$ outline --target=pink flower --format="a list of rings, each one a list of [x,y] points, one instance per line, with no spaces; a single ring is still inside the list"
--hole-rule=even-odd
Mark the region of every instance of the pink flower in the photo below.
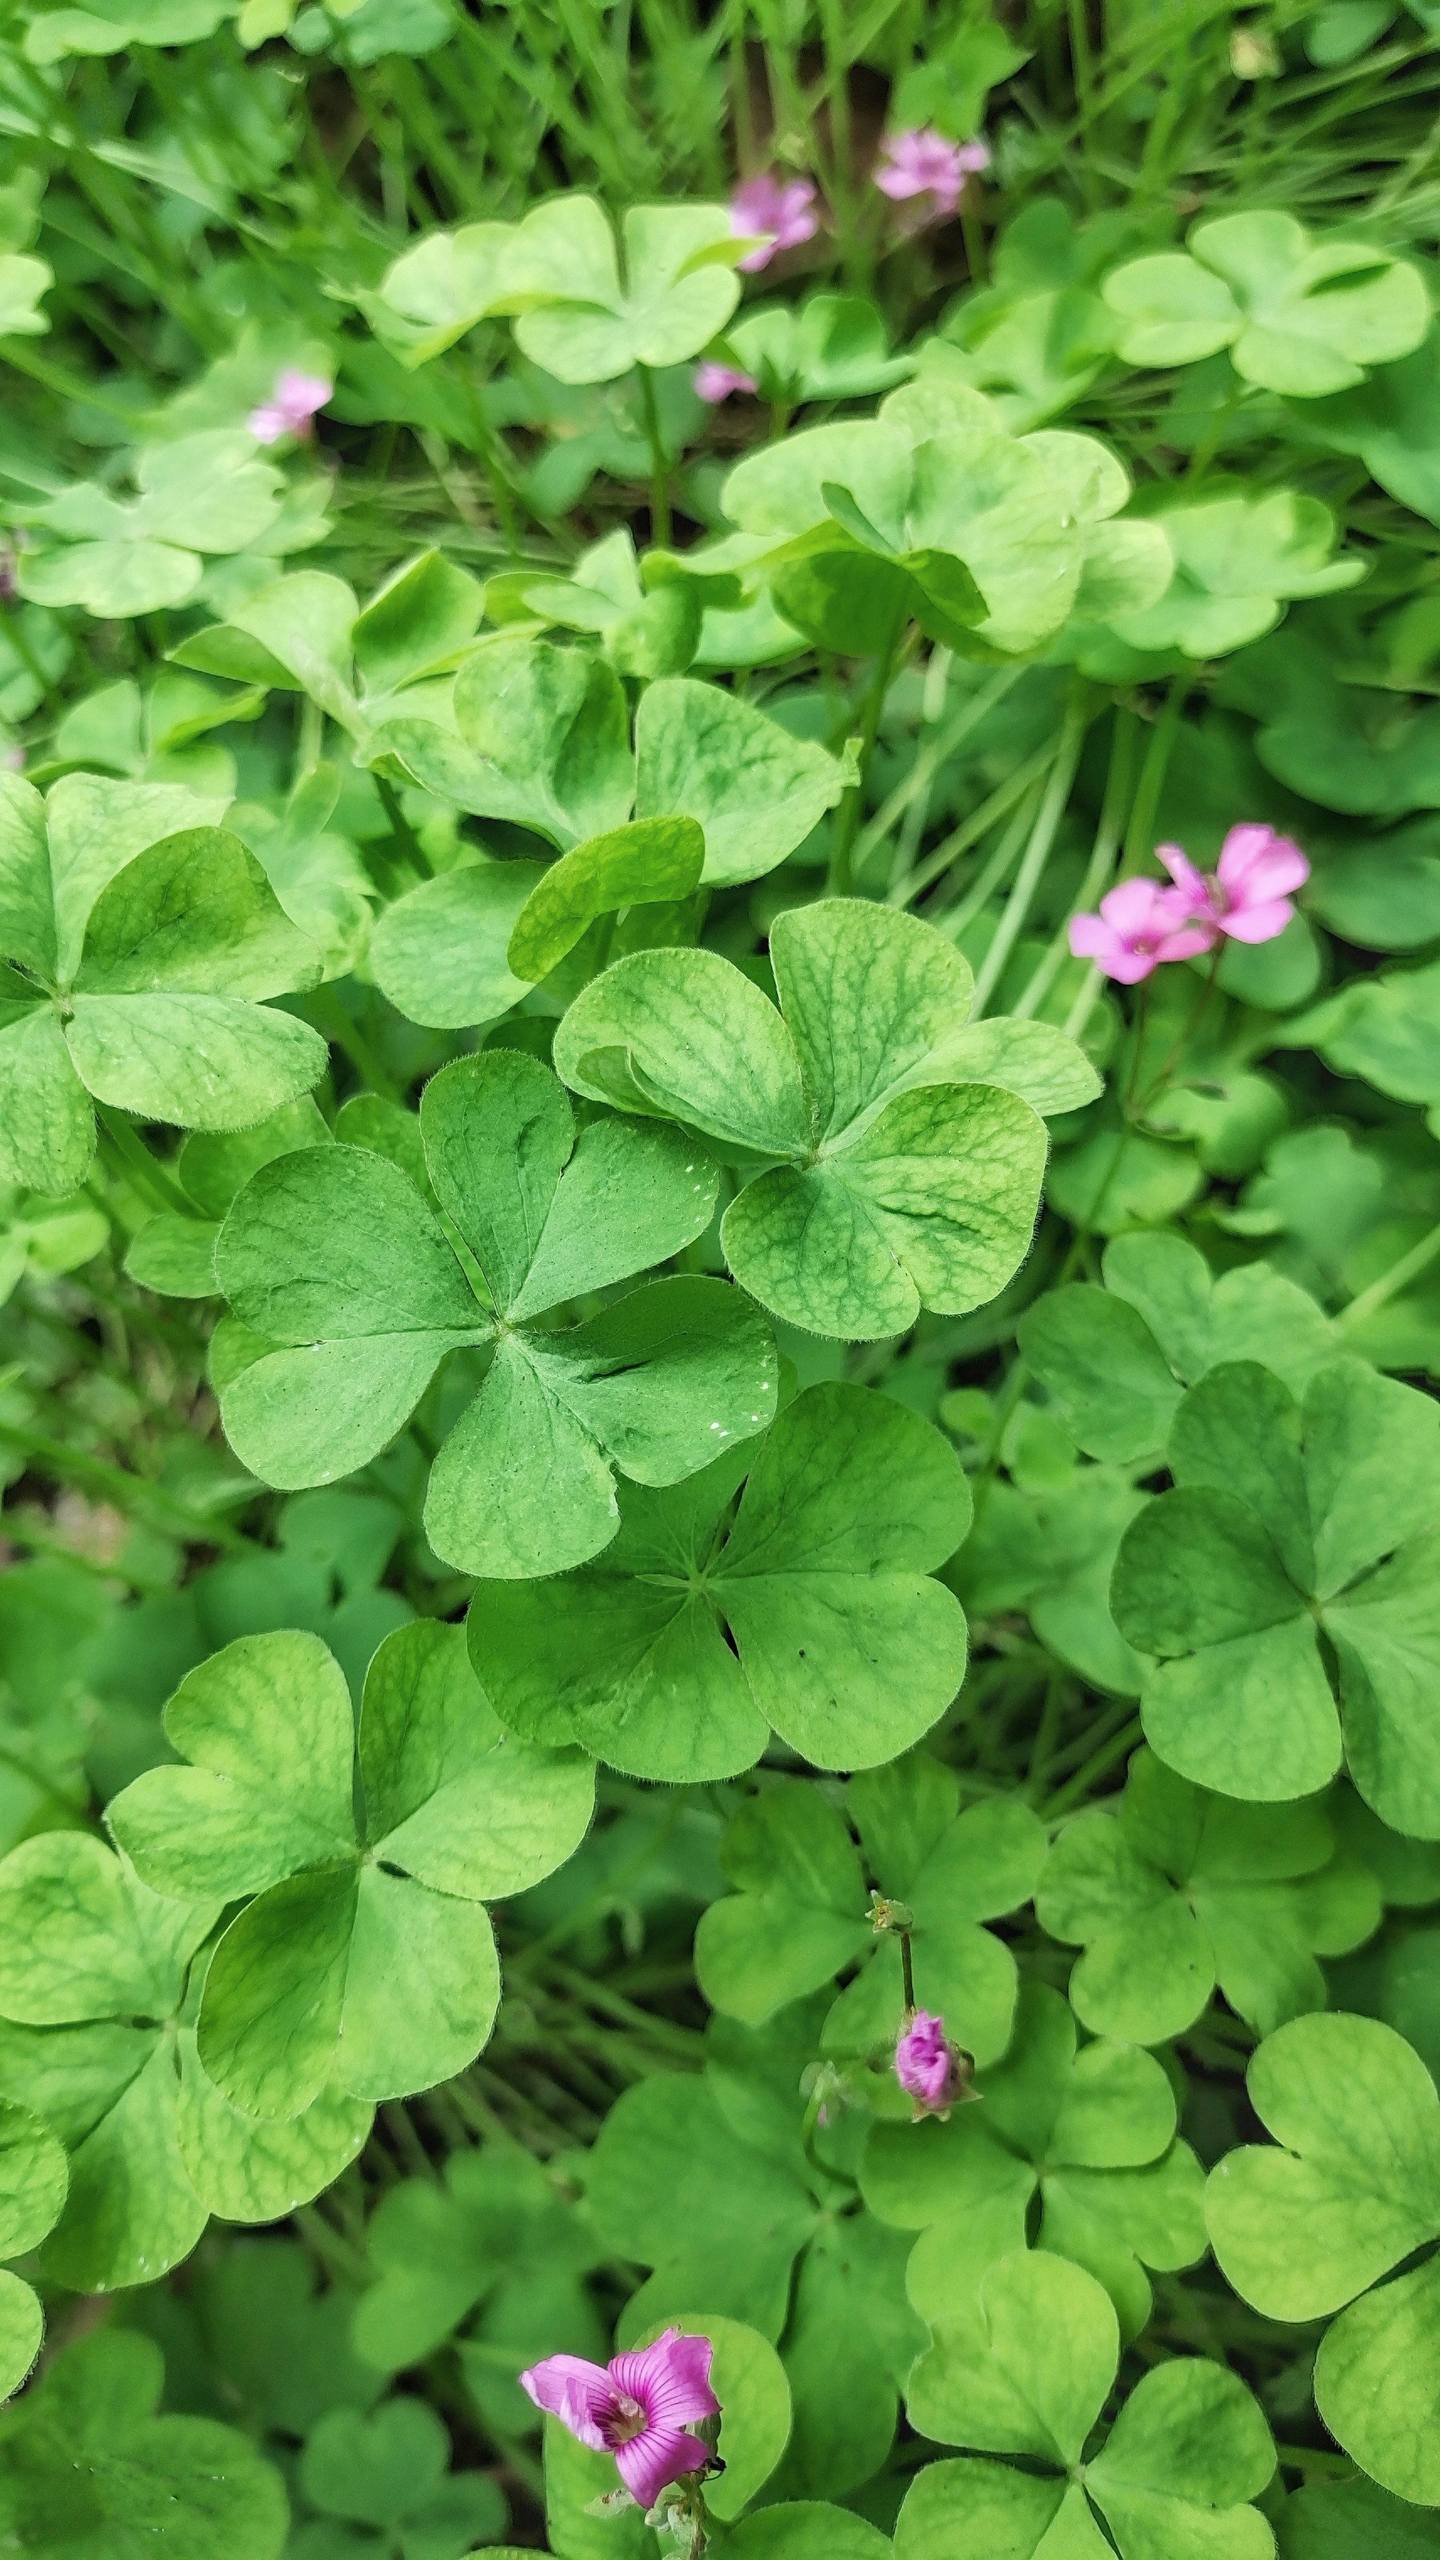
[[[17,554],[10,541],[0,538],[0,604],[13,602],[18,598]]]
[[[1138,877],[1121,882],[1102,897],[1098,914],[1081,914],[1070,920],[1069,945],[1074,956],[1093,959],[1105,975],[1122,984],[1134,984],[1148,977],[1159,963],[1196,957],[1213,947],[1217,930],[1212,919],[1196,917],[1192,896],[1182,887],[1167,888],[1153,879]]]
[[[887,137],[882,144],[883,165],[876,173],[875,184],[890,198],[897,201],[929,196],[936,219],[955,213],[968,177],[989,168],[991,155],[985,143],[953,144],[933,128],[916,128]]]
[[[739,271],[747,273],[760,271],[780,252],[810,240],[818,231],[815,187],[806,180],[785,181],[772,172],[764,172],[738,186],[730,199],[731,232],[735,236],[768,235],[738,262]]]
[[[1178,845],[1162,845],[1156,851],[1196,921],[1208,924],[1213,931],[1251,945],[1266,942],[1280,934],[1296,912],[1291,894],[1309,878],[1310,864],[1299,846],[1267,825],[1251,822],[1235,826],[1226,834],[1214,875],[1200,873]]]
[[[581,2444],[613,2454],[623,2483],[643,2511],[652,2509],[665,2487],[706,2466],[713,2459],[710,2446],[686,2428],[720,2413],[710,2382],[712,2341],[670,2328],[644,2350],[616,2355],[605,2368],[571,2355],[551,2356],[518,2377],[535,2406],[555,2416]]]
[[[271,399],[252,410],[246,422],[250,433],[262,444],[274,444],[287,435],[309,436],[314,415],[331,399],[334,386],[330,381],[288,368],[279,374]]]
[[[717,405],[737,393],[754,394],[759,390],[756,379],[743,371],[712,359],[697,366],[693,380],[696,393],[706,404]]]
[[[958,2050],[946,2036],[941,2017],[918,2010],[903,2028],[895,2051],[895,2072],[900,2085],[916,2102],[916,2115],[943,2114],[964,2095],[966,2083]]]

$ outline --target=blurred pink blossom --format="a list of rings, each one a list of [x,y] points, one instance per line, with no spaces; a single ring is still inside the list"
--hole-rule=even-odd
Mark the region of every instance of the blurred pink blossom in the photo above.
[[[784,180],[773,172],[763,172],[738,186],[730,198],[731,233],[735,236],[768,235],[737,262],[741,272],[759,272],[780,252],[813,239],[819,228],[815,187],[807,180]]]
[[[329,380],[287,368],[279,374],[270,400],[254,408],[247,420],[248,429],[258,442],[270,446],[288,435],[304,438],[311,433],[313,418],[331,398],[334,386]]]
[[[927,197],[935,218],[947,217],[956,211],[968,178],[988,168],[991,154],[982,140],[960,145],[951,142],[933,128],[914,128],[886,137],[881,146],[883,164],[876,172],[875,185],[896,202]]]
[[[1069,945],[1074,956],[1092,959],[1107,976],[1122,984],[1135,984],[1148,977],[1159,963],[1199,956],[1213,947],[1217,928],[1208,918],[1196,920],[1187,890],[1164,886],[1153,879],[1138,877],[1121,882],[1102,897],[1098,914],[1079,914],[1070,921]]]
[[[712,2461],[711,2447],[687,2429],[720,2413],[711,2382],[712,2341],[670,2328],[643,2350],[616,2355],[605,2368],[573,2355],[553,2355],[518,2376],[522,2387],[538,2408],[555,2416],[581,2444],[613,2454],[622,2481],[643,2511],[653,2508],[663,2489]]]
[[[1294,842],[1263,823],[1247,822],[1233,827],[1226,835],[1214,874],[1203,874],[1177,845],[1161,845],[1156,851],[1196,922],[1208,924],[1213,932],[1249,944],[1260,944],[1279,935],[1295,913],[1292,894],[1310,877],[1308,858]]]
[[[708,360],[696,366],[693,387],[702,401],[715,406],[737,393],[754,394],[758,391],[757,381],[747,373],[718,361]]]

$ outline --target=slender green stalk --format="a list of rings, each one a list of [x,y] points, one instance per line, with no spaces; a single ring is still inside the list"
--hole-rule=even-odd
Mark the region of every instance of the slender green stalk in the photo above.
[[[1055,759],[1017,874],[998,927],[975,977],[974,1014],[981,1017],[1026,923],[1066,808],[1093,706],[1087,694],[1077,693],[1068,706]]]
[[[668,547],[672,539],[672,524],[668,476],[669,470],[653,375],[643,363],[635,368],[647,440],[651,458],[651,541],[658,548]]]
[[[1436,1226],[1401,1255],[1373,1282],[1355,1296],[1336,1314],[1335,1323],[1344,1328],[1354,1328],[1364,1324],[1440,1259],[1440,1226]]]

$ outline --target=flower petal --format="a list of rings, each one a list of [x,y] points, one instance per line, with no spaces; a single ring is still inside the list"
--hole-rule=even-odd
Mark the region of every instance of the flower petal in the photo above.
[[[520,2384],[537,2408],[558,2418],[579,2441],[601,2451],[607,2448],[602,2423],[616,2412],[616,2386],[606,2369],[576,2356],[561,2354],[550,2357],[518,2375]]]
[[[1309,876],[1309,861],[1296,843],[1265,825],[1243,824],[1228,831],[1217,864],[1218,879],[1233,903],[1247,905],[1271,902],[1300,887]]]
[[[1230,938],[1246,944],[1260,944],[1275,938],[1283,931],[1295,913],[1293,902],[1286,897],[1238,907],[1221,920],[1221,930]]]
[[[616,2450],[615,2458],[621,2478],[643,2511],[649,2511],[667,2485],[704,2466],[710,2459],[709,2449],[695,2437],[673,2428],[655,2428]]]
[[[719,2406],[710,2381],[714,2345],[708,2337],[685,2334],[674,2328],[668,2329],[646,2349],[622,2354],[612,2360],[609,2370],[616,2388],[641,2402],[653,2426],[678,2427],[719,2414]]]

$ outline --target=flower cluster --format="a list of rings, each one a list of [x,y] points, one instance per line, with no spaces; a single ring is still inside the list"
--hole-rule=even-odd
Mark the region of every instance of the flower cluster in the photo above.
[[[642,2511],[651,2511],[666,2488],[714,2463],[714,2447],[689,2429],[721,2412],[711,2384],[712,2341],[669,2327],[647,2348],[617,2355],[604,2368],[574,2355],[555,2354],[519,2375],[520,2384],[536,2407],[556,2417],[581,2444],[613,2455],[621,2481]]]
[[[1228,831],[1213,875],[1202,873],[1178,845],[1161,845],[1156,854],[1170,876],[1170,886],[1146,876],[1123,881],[1101,899],[1098,913],[1077,915],[1070,924],[1070,947],[1074,956],[1092,959],[1105,975],[1122,984],[1138,984],[1165,962],[1195,958],[1213,950],[1226,938],[1255,945],[1275,938],[1295,913],[1293,894],[1309,876],[1309,860],[1293,841],[1263,823],[1244,823]]]

